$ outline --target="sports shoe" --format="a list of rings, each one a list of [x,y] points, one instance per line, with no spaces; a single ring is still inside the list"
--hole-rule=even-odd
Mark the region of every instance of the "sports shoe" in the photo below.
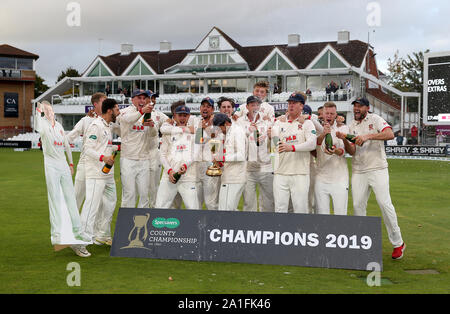
[[[110,246],[112,245],[112,239],[110,238],[95,238],[94,243],[97,242]]]
[[[91,253],[88,252],[85,246],[81,245],[72,245],[71,248],[75,253],[77,255],[81,257],[87,257],[91,256]]]
[[[403,256],[404,251],[406,247],[406,244],[404,243],[399,247],[394,248],[392,255],[392,258],[396,260],[399,259],[401,259]]]
[[[75,234],[74,235],[75,239],[85,242],[90,242],[92,241],[90,237],[87,234],[83,233],[77,233]]]

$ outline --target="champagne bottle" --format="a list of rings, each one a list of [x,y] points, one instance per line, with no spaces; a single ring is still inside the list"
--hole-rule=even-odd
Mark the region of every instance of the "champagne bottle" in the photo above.
[[[349,141],[353,143],[355,143],[355,140],[356,136],[351,134],[346,134],[346,137],[345,138]]]
[[[258,146],[260,146],[259,140],[260,134],[258,129],[255,130],[255,134],[256,146],[260,147]]]
[[[332,137],[330,133],[327,133],[325,137],[325,144],[327,149],[331,151],[333,148],[333,141]]]
[[[149,113],[145,113],[144,115],[143,122],[145,122],[149,119],[151,119],[151,112]]]
[[[196,132],[195,140],[195,144],[202,144],[204,143],[203,132],[203,128],[199,127]]]
[[[180,179],[182,175],[180,173],[176,172],[173,176],[175,180],[175,183],[177,183],[179,179]]]
[[[103,167],[102,171],[104,174],[108,174],[110,171],[112,167],[113,166],[105,163],[104,167]],[[112,157],[113,159],[114,160],[117,154],[117,150],[116,150],[113,155]]]

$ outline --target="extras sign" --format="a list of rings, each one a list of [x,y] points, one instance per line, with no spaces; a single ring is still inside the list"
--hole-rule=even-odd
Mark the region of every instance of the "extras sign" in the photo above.
[[[446,147],[438,146],[385,146],[385,151],[387,155],[406,156],[424,156],[441,157],[445,157],[447,153]]]
[[[366,270],[368,264],[375,262],[382,266],[381,245],[381,218],[374,217],[265,213],[252,212],[191,210],[119,208],[111,255],[117,257],[133,257],[206,261],[285,265]]]

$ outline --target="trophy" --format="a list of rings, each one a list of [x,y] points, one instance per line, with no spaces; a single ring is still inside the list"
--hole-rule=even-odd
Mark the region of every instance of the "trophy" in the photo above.
[[[145,241],[148,235],[147,224],[148,221],[151,215],[147,213],[144,217],[144,215],[136,215],[133,217],[134,225],[133,229],[131,230],[129,234],[128,239],[130,242],[128,246],[126,247],[143,248],[144,246],[143,241]],[[135,229],[137,229],[135,239],[131,240],[131,238],[132,234]],[[142,228],[144,228],[144,233],[142,238],[142,242],[139,238],[141,231]]]
[[[208,167],[206,171],[206,175],[214,177],[217,176],[221,176],[222,174],[222,170],[218,164],[218,162],[217,161],[213,161],[213,164]],[[220,140],[215,139],[211,139],[208,143],[210,146],[211,152],[213,155],[216,151],[216,147],[219,147],[220,143],[221,144]]]

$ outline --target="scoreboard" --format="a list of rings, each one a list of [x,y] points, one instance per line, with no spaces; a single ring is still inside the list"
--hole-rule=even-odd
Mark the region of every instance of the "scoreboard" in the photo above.
[[[450,51],[447,52],[431,53],[424,54],[424,88],[423,92],[424,96],[424,113],[423,122],[427,125],[450,125]]]

